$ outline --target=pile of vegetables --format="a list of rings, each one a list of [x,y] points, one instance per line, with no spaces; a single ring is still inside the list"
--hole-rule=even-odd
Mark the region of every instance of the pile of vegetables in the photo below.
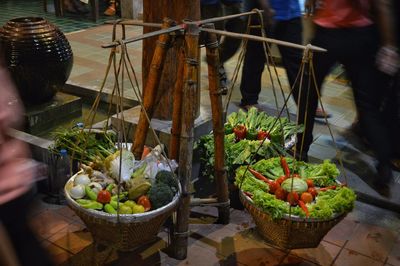
[[[145,149],[145,153],[140,160],[135,160],[134,155],[129,151],[125,149],[119,150],[105,158],[103,162],[98,164],[94,164],[95,168],[89,165],[81,164],[81,170],[66,183],[66,193],[79,204],[83,208],[96,210],[106,212],[110,214],[133,214],[142,213],[160,208],[171,202],[178,191],[178,184],[174,176],[174,173],[169,170],[166,160],[161,154],[161,147],[158,146],[151,151]]]
[[[249,109],[247,113],[241,109],[237,112],[233,112],[227,117],[227,121],[225,125],[225,163],[229,171],[234,171],[237,166],[250,163],[253,154],[257,152],[256,156],[254,156],[254,160],[261,158],[269,158],[281,155],[287,155],[285,148],[285,143],[294,135],[303,131],[304,127],[296,125],[296,123],[290,121],[286,118],[277,118],[272,116],[268,116],[265,112],[258,112],[257,108],[254,107]],[[212,133],[201,138],[196,144],[196,149],[198,149],[201,155],[201,159],[204,164],[203,171],[203,176],[213,177],[214,153],[214,138]],[[261,143],[263,145],[258,149]]]
[[[311,164],[283,157],[277,157],[268,159],[261,160],[247,168],[247,166],[241,166],[236,170],[235,183],[254,203],[258,207],[270,214],[272,218],[279,219],[288,214],[293,216],[311,218],[326,220],[330,219],[335,215],[351,211],[354,206],[354,202],[356,198],[354,191],[344,185],[340,185],[336,180],[339,173],[336,165],[327,160],[320,164]]]

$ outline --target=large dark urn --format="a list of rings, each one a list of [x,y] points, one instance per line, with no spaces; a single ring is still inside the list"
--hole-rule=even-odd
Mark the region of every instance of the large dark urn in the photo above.
[[[38,17],[24,17],[13,19],[7,22],[0,30],[0,40],[8,67],[11,72],[19,91],[21,97],[25,104],[29,105],[43,103],[52,99],[55,94],[65,83],[70,75],[73,63],[73,54],[69,43],[64,34],[54,25],[42,18]]]

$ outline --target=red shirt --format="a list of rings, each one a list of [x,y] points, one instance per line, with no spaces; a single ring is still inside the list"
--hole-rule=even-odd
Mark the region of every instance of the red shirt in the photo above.
[[[318,0],[316,6],[316,13],[314,18],[314,22],[318,25],[322,27],[331,28],[337,28],[360,27],[367,26],[373,23],[369,16],[368,17],[370,7],[369,0]]]

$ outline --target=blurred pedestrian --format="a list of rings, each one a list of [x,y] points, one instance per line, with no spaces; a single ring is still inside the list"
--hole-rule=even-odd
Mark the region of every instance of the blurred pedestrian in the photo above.
[[[0,89],[1,93],[0,104],[0,223],[5,230],[0,230],[7,233],[16,255],[19,261],[17,265],[35,265],[39,266],[52,265],[45,252],[36,238],[28,224],[27,219],[28,212],[32,197],[31,189],[35,179],[36,173],[35,171],[36,167],[30,158],[29,148],[26,143],[11,137],[10,130],[20,126],[22,122],[22,114],[23,110],[22,105],[7,69],[2,48],[0,43]]]
[[[268,37],[284,41],[298,44],[302,44],[302,26],[300,5],[298,0],[245,0],[244,5],[244,11],[249,11],[256,8],[264,11],[263,15],[265,30]],[[248,40],[242,73],[242,77],[240,90],[242,96],[240,106],[245,109],[258,104],[258,99],[261,88],[261,78],[265,67],[266,59],[263,43]],[[298,88],[299,82],[294,88],[296,77],[300,68],[302,57],[302,51],[298,49],[288,47],[278,46],[279,51],[282,59],[282,63],[287,75],[290,87],[294,89],[293,94],[295,100],[297,103]],[[261,29],[256,27],[250,28],[250,34],[261,36]],[[251,25],[260,25],[260,21],[253,17]]]
[[[376,65],[376,56],[378,49],[390,49],[393,45],[390,32],[386,26],[381,23],[387,23],[382,19],[377,20],[382,24],[378,24],[369,16],[375,9],[377,18],[382,18],[382,8],[386,7],[379,0],[307,0],[306,7],[309,12],[314,12],[315,34],[311,44],[327,49],[327,53],[314,53],[314,66],[317,90],[320,90],[325,77],[336,62],[342,63],[351,82],[361,128],[365,135],[378,160],[377,169],[379,176],[373,182],[378,189],[386,188],[392,177],[389,160],[392,153],[392,149],[388,129],[385,124],[380,109],[387,87],[382,84],[382,75],[378,71]],[[315,111],[318,103],[318,94],[313,85],[309,90],[302,90],[298,116],[299,122],[305,125],[305,131],[303,135],[299,136],[297,145],[298,159],[306,160],[308,151],[313,140],[312,130],[313,131]]]
[[[215,17],[232,15],[242,13],[242,0],[201,0],[201,15],[202,19],[206,19]],[[226,73],[224,66],[224,63],[230,59],[238,50],[241,44],[241,39],[226,37],[220,38],[219,51],[220,66],[219,67],[219,75],[220,89],[223,94],[227,94],[227,85],[228,81]],[[243,33],[245,29],[245,22],[241,17],[237,17],[228,20],[216,22],[214,27],[219,30],[225,30],[231,32],[239,33]]]
[[[383,116],[389,128],[390,138],[393,143],[393,152],[391,159],[392,168],[400,172],[400,93],[400,76],[399,65],[396,65],[395,55],[393,53],[400,51],[400,1],[388,0],[384,0],[383,4],[388,6],[385,10],[390,13],[384,15],[383,17],[390,20],[386,23],[392,26],[392,31],[396,33],[394,36],[395,40],[392,42],[396,44],[396,46],[383,49],[377,54],[383,56],[377,57],[378,61],[378,65],[381,70],[387,73],[387,77],[389,89],[389,92],[385,98],[383,109]]]

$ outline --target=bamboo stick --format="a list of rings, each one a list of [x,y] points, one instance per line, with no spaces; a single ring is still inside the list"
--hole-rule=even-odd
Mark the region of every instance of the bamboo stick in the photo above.
[[[219,56],[217,35],[213,33],[208,33],[206,39],[206,55],[208,67],[209,92],[211,105],[213,126],[214,144],[215,163],[214,166],[214,174],[216,183],[218,203],[229,203],[229,194],[226,169],[225,170],[224,136],[225,138],[224,129],[222,99],[221,93],[219,90],[219,75],[218,71],[219,65]],[[224,224],[229,224],[229,204],[225,204],[227,205],[218,207],[219,217],[218,222]],[[208,24],[203,27],[214,28],[214,24]]]
[[[151,120],[154,110],[154,105],[156,97],[157,91],[161,77],[162,71],[166,56],[167,48],[171,38],[169,34],[164,34],[160,35],[156,46],[151,65],[148,79],[143,91],[143,104],[144,110],[142,108],[136,129],[131,150],[134,154],[136,158],[140,158],[142,154],[147,134],[149,127],[149,122],[147,119],[145,111]],[[172,25],[173,21],[169,19],[164,19],[163,28],[167,28]]]
[[[308,49],[312,51],[321,52],[327,52],[327,50],[326,49],[311,45],[301,45],[274,39],[257,36],[246,34],[237,33],[224,31],[220,30],[211,29],[202,27],[201,30],[202,31],[210,33],[214,33],[220,35],[241,39],[246,39],[256,41],[266,42],[275,44],[288,47],[305,50]]]
[[[230,15],[217,17],[207,19],[194,22],[198,24],[198,25],[202,25],[216,22],[224,20],[227,20],[239,17],[244,16],[255,14],[257,14],[258,12],[263,12],[263,10],[253,10],[254,11],[245,12],[237,14]]]
[[[198,74],[199,48],[198,50],[199,40],[199,27],[194,23],[187,23],[185,39],[186,57],[186,64],[184,76],[183,105],[182,106],[182,122],[180,142],[179,163],[179,176],[182,187],[182,195],[180,203],[177,210],[177,217],[176,232],[174,232],[173,238],[174,257],[181,260],[187,258],[188,232],[188,228],[190,209],[190,196],[193,152],[194,136],[194,121],[196,110],[196,105],[195,98],[198,88],[197,84]]]
[[[113,42],[106,44],[104,44],[100,47],[105,48],[112,48],[118,46],[122,44],[126,44],[130,43],[149,38],[170,33],[184,29],[185,25],[181,24],[182,25],[178,25],[171,27],[164,27],[160,30],[155,31],[143,34],[139,36],[126,39],[119,42]]]
[[[150,27],[157,28],[162,28],[162,23],[154,23],[144,22],[140,20],[133,20],[125,19],[117,22],[117,24],[127,25],[138,26]],[[107,24],[115,24],[116,21],[112,20],[110,20],[103,23]]]
[[[179,153],[179,149],[180,143],[179,143],[181,127],[182,106],[183,88],[183,79],[185,71],[185,60],[184,49],[180,49],[178,56],[178,61],[177,78],[174,89],[172,119],[171,136],[169,152],[169,158],[174,159],[178,161]],[[182,43],[179,39],[178,47],[182,47]]]

